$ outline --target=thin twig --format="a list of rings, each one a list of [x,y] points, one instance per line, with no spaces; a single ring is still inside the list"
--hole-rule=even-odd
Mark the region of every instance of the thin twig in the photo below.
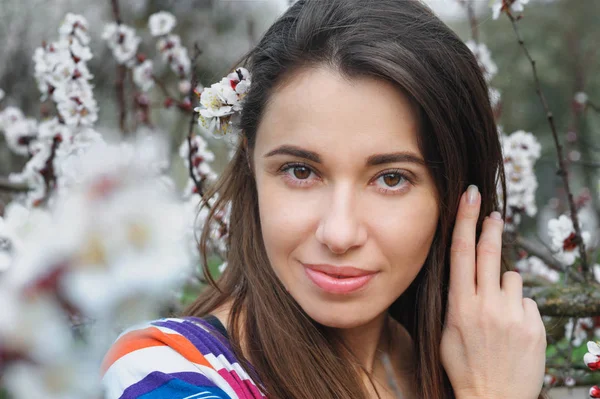
[[[166,97],[175,100],[175,96],[172,96],[165,85],[157,76],[153,74],[152,77],[153,80],[157,85]]]
[[[113,14],[113,18],[114,18],[116,23],[119,25],[122,23],[119,6],[118,0],[111,0],[112,10]]]
[[[127,67],[124,65],[117,65],[117,78],[115,82],[115,88],[119,109],[119,127],[122,133],[126,133],[127,129],[126,125],[127,113],[125,95],[125,81],[127,73]],[[111,0],[113,16],[117,25],[121,25],[122,22],[118,0]]]
[[[54,167],[54,159],[56,155],[56,151],[63,140],[55,136],[53,139],[50,156],[46,161],[44,168],[40,172],[44,179],[45,183],[46,191],[44,197],[37,201],[41,204],[46,203],[50,198],[51,191],[56,187],[56,179],[57,179]]]
[[[466,7],[470,25],[472,39],[477,43],[479,43],[479,36],[478,23],[476,15],[474,11],[474,7],[473,0],[468,0],[465,5]]]
[[[600,113],[600,105],[598,105],[588,100],[586,103],[586,108],[590,108],[596,112]]]
[[[26,184],[12,182],[6,178],[2,177],[0,177],[0,191],[13,192],[17,193],[26,192],[30,190],[30,186],[29,188]]]
[[[567,196],[572,219],[575,231],[576,239],[580,250],[581,264],[584,277],[587,281],[592,278],[586,252],[585,245],[582,238],[581,229],[578,218],[577,211],[572,192],[570,187],[565,159],[563,155],[563,149],[559,139],[552,112],[550,111],[545,97],[542,91],[536,68],[536,63],[531,56],[521,36],[517,26],[517,19],[509,13],[506,13],[511,22],[519,43],[532,66],[533,75],[535,83],[536,92],[540,99],[546,113],[551,129],[557,153],[559,168],[557,174],[561,176]]]
[[[199,180],[195,175],[194,170],[192,146],[192,140],[194,136],[194,129],[197,123],[198,114],[195,110],[196,106],[195,89],[198,83],[197,80],[197,76],[195,66],[198,58],[202,52],[197,43],[194,43],[194,55],[191,62],[191,68],[192,72],[191,77],[191,86],[188,95],[191,107],[191,116],[189,124],[187,137],[188,149],[188,160],[189,170],[188,170],[190,177],[194,183],[197,192],[207,209],[211,210],[212,208],[208,200],[204,198],[203,181]],[[215,218],[219,224],[221,229],[225,232],[227,231],[227,225],[219,218]]]
[[[563,266],[553,257],[551,252],[549,250],[548,252],[544,251],[537,245],[528,239],[520,235],[517,235],[515,244],[524,250],[531,255],[535,256],[540,259],[553,270],[561,272],[565,271]]]
[[[119,108],[119,127],[122,133],[126,133],[126,122],[127,114],[125,96],[125,88],[126,66],[122,65],[117,65],[117,79],[115,85],[116,92]]]
[[[204,196],[202,182],[197,179],[194,173],[193,168],[194,168],[192,156],[193,156],[192,147],[192,141],[194,133],[194,128],[197,122],[197,113],[195,110],[195,100],[194,91],[197,84],[197,79],[195,67],[195,64],[200,53],[200,50],[196,42],[194,45],[194,56],[191,63],[192,67],[191,86],[188,94],[192,107],[192,115],[190,119],[187,137],[188,147],[188,155],[189,173],[195,185],[198,194],[202,199]],[[207,206],[209,206],[208,201],[205,201]]]

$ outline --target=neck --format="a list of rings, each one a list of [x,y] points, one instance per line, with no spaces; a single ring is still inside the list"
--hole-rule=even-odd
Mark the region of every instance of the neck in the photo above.
[[[389,351],[389,338],[387,333],[388,319],[387,311],[364,325],[346,329],[339,329],[338,332],[348,348],[365,371],[372,374],[377,365],[380,361],[381,354]]]

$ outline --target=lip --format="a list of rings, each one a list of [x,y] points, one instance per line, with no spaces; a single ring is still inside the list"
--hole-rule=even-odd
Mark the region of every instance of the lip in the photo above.
[[[329,293],[340,294],[348,294],[357,291],[367,285],[378,272],[366,270],[349,266],[338,266],[323,264],[303,264],[307,277],[319,288]]]

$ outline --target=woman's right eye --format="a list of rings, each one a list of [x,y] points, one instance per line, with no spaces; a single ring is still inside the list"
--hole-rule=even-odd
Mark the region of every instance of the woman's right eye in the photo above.
[[[304,164],[285,164],[280,170],[284,177],[286,181],[293,185],[302,186],[308,185],[313,183],[312,179],[309,179],[311,175],[315,173],[311,168]]]

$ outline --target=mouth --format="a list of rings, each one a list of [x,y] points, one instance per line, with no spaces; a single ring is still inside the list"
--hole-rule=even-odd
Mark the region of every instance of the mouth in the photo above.
[[[374,271],[370,271],[350,266],[336,266],[324,264],[303,264],[306,275],[317,287],[326,292],[336,294],[347,294],[355,292],[366,286],[378,272]]]

